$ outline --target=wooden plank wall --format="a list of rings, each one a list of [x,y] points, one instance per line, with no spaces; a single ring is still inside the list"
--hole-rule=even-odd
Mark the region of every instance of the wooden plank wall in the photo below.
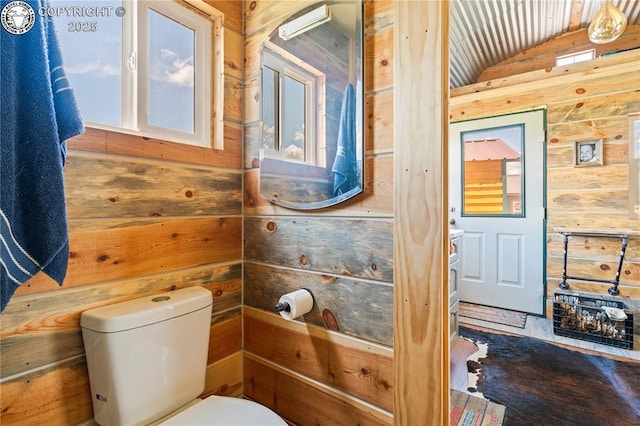
[[[617,228],[640,231],[640,221],[628,217],[628,158],[629,136],[628,114],[640,111],[640,52],[636,50],[599,58],[586,63],[513,75],[509,65],[503,66],[501,75],[493,75],[494,80],[452,90],[450,117],[452,121],[486,116],[489,110],[493,116],[543,106],[547,108],[547,226],[547,296],[551,298],[561,280],[563,258],[562,237],[556,230],[560,228],[587,228],[605,232]],[[620,248],[619,241],[599,238],[576,238],[572,239],[569,252],[569,269],[573,275],[613,280]],[[636,235],[630,239],[620,279],[620,297],[636,310],[640,301],[640,238]],[[600,167],[573,167],[573,141],[603,138],[604,165]],[[572,281],[571,289],[589,294],[606,295],[610,285],[581,281]],[[534,50],[540,55],[568,49],[564,41],[572,38],[563,37]],[[538,59],[532,52],[529,56],[521,57],[522,62],[534,62]],[[547,316],[551,315],[552,300],[547,299]],[[621,37],[624,47],[629,40]],[[618,47],[612,42],[611,50]],[[636,334],[640,332],[636,323]],[[635,37],[633,31],[628,37]]]
[[[94,129],[70,142],[65,174],[71,257],[67,277],[62,288],[44,275],[38,275],[20,288],[0,317],[1,373],[1,424],[6,425],[74,425],[92,418],[91,397],[79,321],[83,310],[142,296],[195,285],[211,289],[214,299],[207,377],[205,394],[242,395],[241,310],[242,248],[242,110],[243,47],[241,3],[211,0],[209,4],[223,13],[224,51],[224,150],[202,148]]]
[[[365,193],[335,207],[316,211],[292,211],[273,205],[260,196],[258,163],[260,126],[259,91],[260,86],[259,51],[261,43],[278,24],[274,17],[287,15],[311,2],[271,1],[246,1],[245,13],[246,49],[245,135],[244,226],[244,350],[245,395],[270,407],[291,422],[298,424],[390,424],[393,405],[393,235],[392,175],[393,167],[393,78],[393,1],[365,1],[365,168]],[[297,321],[286,321],[273,312],[280,295],[300,288],[310,289],[316,301],[312,312]]]
[[[640,25],[628,25],[623,34],[613,42],[602,44],[594,44],[590,42],[586,28],[581,29],[563,34],[552,40],[533,47],[484,70],[478,78],[477,82],[485,82],[537,70],[549,70],[555,66],[557,57],[593,49],[596,57],[614,51],[637,48],[640,43]]]

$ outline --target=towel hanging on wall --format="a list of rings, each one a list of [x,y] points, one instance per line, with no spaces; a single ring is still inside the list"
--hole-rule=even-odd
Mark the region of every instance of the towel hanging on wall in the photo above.
[[[69,252],[64,187],[63,169],[66,153],[66,140],[83,132],[84,128],[73,93],[62,67],[61,53],[51,18],[40,17],[37,12],[41,7],[48,7],[48,1],[42,0],[13,2],[2,0],[3,28],[0,29],[2,68],[0,75],[1,127],[0,200],[0,312],[4,309],[17,288],[41,270],[61,285],[66,275]]]

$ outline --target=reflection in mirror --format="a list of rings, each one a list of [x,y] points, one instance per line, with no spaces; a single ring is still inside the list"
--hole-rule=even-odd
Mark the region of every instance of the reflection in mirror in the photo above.
[[[321,208],[337,204],[363,191],[363,83],[363,53],[362,0],[357,0],[320,2],[295,13],[272,32],[261,48],[261,85],[262,141],[260,171],[260,193],[274,203],[290,208],[305,209]]]
[[[522,158],[524,134],[524,128],[522,124],[465,132],[461,134],[464,163],[463,170],[463,216],[523,216],[523,183]]]

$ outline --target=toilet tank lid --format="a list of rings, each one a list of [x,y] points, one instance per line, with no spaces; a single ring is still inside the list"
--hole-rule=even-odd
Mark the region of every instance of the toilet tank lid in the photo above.
[[[212,295],[210,291],[202,287],[195,286],[177,290],[134,299],[123,302],[96,308],[85,311],[81,314],[81,327],[99,332],[108,333],[123,331],[140,327],[163,321],[202,309],[212,304]]]

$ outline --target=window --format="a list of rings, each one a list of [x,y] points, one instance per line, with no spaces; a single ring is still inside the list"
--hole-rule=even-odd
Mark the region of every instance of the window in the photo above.
[[[463,215],[468,216],[506,216],[523,217],[524,183],[523,163],[524,141],[524,124],[517,124],[508,126],[461,132],[463,164]]]
[[[563,66],[591,60],[595,58],[595,52],[594,48],[589,50],[583,51],[566,55],[560,56],[556,58],[556,66]]]
[[[324,104],[324,75],[301,61],[290,60],[278,54],[275,45],[269,49],[265,48],[262,55],[262,93],[263,149],[266,156],[290,161],[307,163],[320,167],[326,167],[324,132],[323,117],[317,112],[325,109],[316,107]]]
[[[102,0],[94,2],[73,2],[66,0],[53,0],[48,14],[54,18],[63,53],[65,68],[76,95],[83,118],[90,125],[114,127],[146,136],[201,146],[211,146],[212,71],[221,65],[212,62],[213,25],[211,20],[173,1]]]

